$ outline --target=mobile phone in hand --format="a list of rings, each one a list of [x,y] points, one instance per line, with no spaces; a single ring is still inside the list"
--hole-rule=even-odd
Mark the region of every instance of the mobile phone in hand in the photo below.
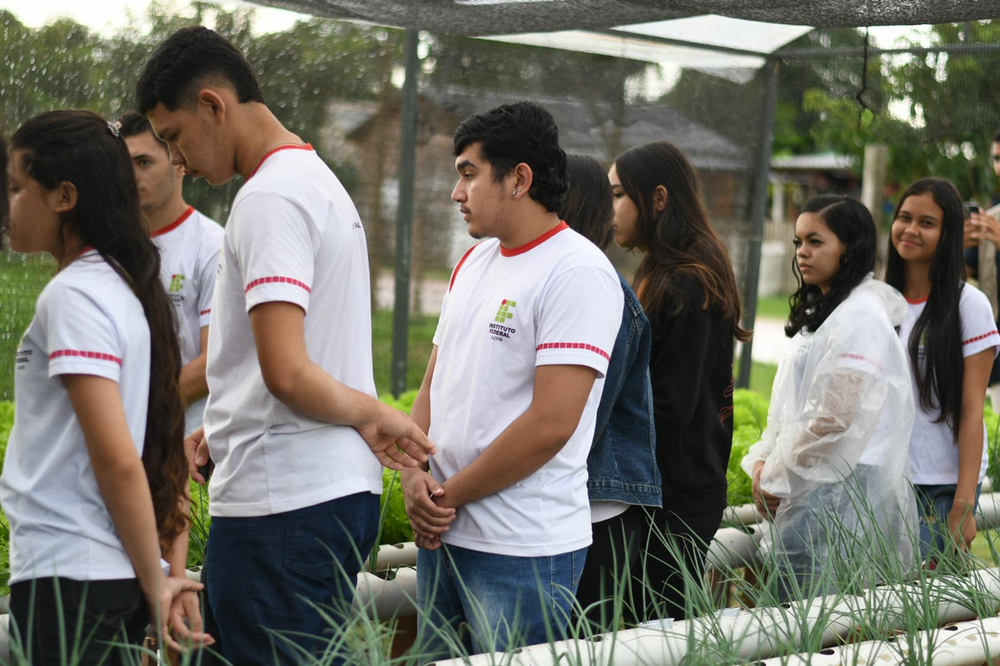
[[[973,213],[977,214],[980,213],[980,208],[978,204],[971,202],[964,202],[963,207],[964,215],[965,219],[969,219]]]

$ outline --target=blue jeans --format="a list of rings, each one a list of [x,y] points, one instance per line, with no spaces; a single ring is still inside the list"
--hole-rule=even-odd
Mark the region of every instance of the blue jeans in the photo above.
[[[215,517],[212,521],[206,558],[210,604],[218,624],[217,649],[227,660],[238,665],[295,664],[303,662],[303,651],[312,654],[326,647],[349,616],[359,570],[374,544],[379,520],[379,496],[366,492],[279,514],[255,517]],[[322,608],[329,617],[323,618],[317,608]]]
[[[587,548],[553,556],[525,557],[501,555],[446,545],[435,551],[420,550],[418,554],[417,577],[418,640],[415,650],[423,662],[462,654],[455,648],[459,643],[468,654],[515,649],[520,646],[536,644],[565,638],[571,610],[586,557]],[[459,624],[468,623],[471,636],[459,637]]]
[[[949,550],[945,547],[950,544],[952,538],[948,531],[948,516],[952,508],[957,484],[946,484],[942,485],[915,485],[917,507],[920,526],[920,559],[925,560],[932,555],[939,558]],[[976,508],[980,497],[981,484],[976,487]]]

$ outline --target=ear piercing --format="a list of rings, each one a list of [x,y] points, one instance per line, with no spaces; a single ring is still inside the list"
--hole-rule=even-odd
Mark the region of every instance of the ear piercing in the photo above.
[[[521,192],[521,191],[520,187],[519,189],[515,189],[513,193],[515,196]]]

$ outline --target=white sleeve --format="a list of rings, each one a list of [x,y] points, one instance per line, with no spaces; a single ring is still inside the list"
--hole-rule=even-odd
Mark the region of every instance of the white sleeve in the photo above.
[[[80,287],[59,282],[39,301],[37,315],[45,333],[49,362],[49,378],[69,374],[93,375],[119,382],[123,356],[120,336],[109,314],[100,303]]]
[[[319,243],[318,233],[299,207],[281,196],[269,193],[259,193],[243,199],[230,218],[237,224],[233,233],[233,243],[245,291],[247,312],[259,304],[278,301],[294,303],[307,312],[311,294],[315,260],[315,249]],[[336,294],[327,294],[326,298],[335,298]]]
[[[1000,335],[997,330],[989,300],[982,292],[966,285],[963,289],[960,305],[960,311],[962,331],[963,357],[968,357],[993,347],[995,356],[1000,347]]]
[[[211,316],[211,312],[220,254],[223,235],[206,233],[199,251],[198,284],[198,293],[197,297],[199,316],[199,327],[209,326]],[[214,224],[214,222],[205,222],[209,224]]]
[[[581,365],[594,368],[602,378],[607,370],[612,350],[621,324],[624,306],[624,297],[619,280],[596,266],[586,266],[572,269],[554,277],[553,282],[545,287],[536,316],[536,366],[551,365]]]

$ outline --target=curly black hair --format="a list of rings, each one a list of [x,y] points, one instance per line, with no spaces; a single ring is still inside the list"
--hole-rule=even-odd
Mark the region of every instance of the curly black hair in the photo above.
[[[457,128],[454,137],[454,155],[458,157],[470,144],[479,143],[482,156],[492,166],[494,181],[500,182],[521,162],[531,167],[533,178],[529,193],[530,197],[551,212],[558,212],[569,187],[566,171],[567,158],[558,141],[558,129],[551,114],[539,104],[522,101],[512,104],[505,104],[484,113],[470,116]]]

